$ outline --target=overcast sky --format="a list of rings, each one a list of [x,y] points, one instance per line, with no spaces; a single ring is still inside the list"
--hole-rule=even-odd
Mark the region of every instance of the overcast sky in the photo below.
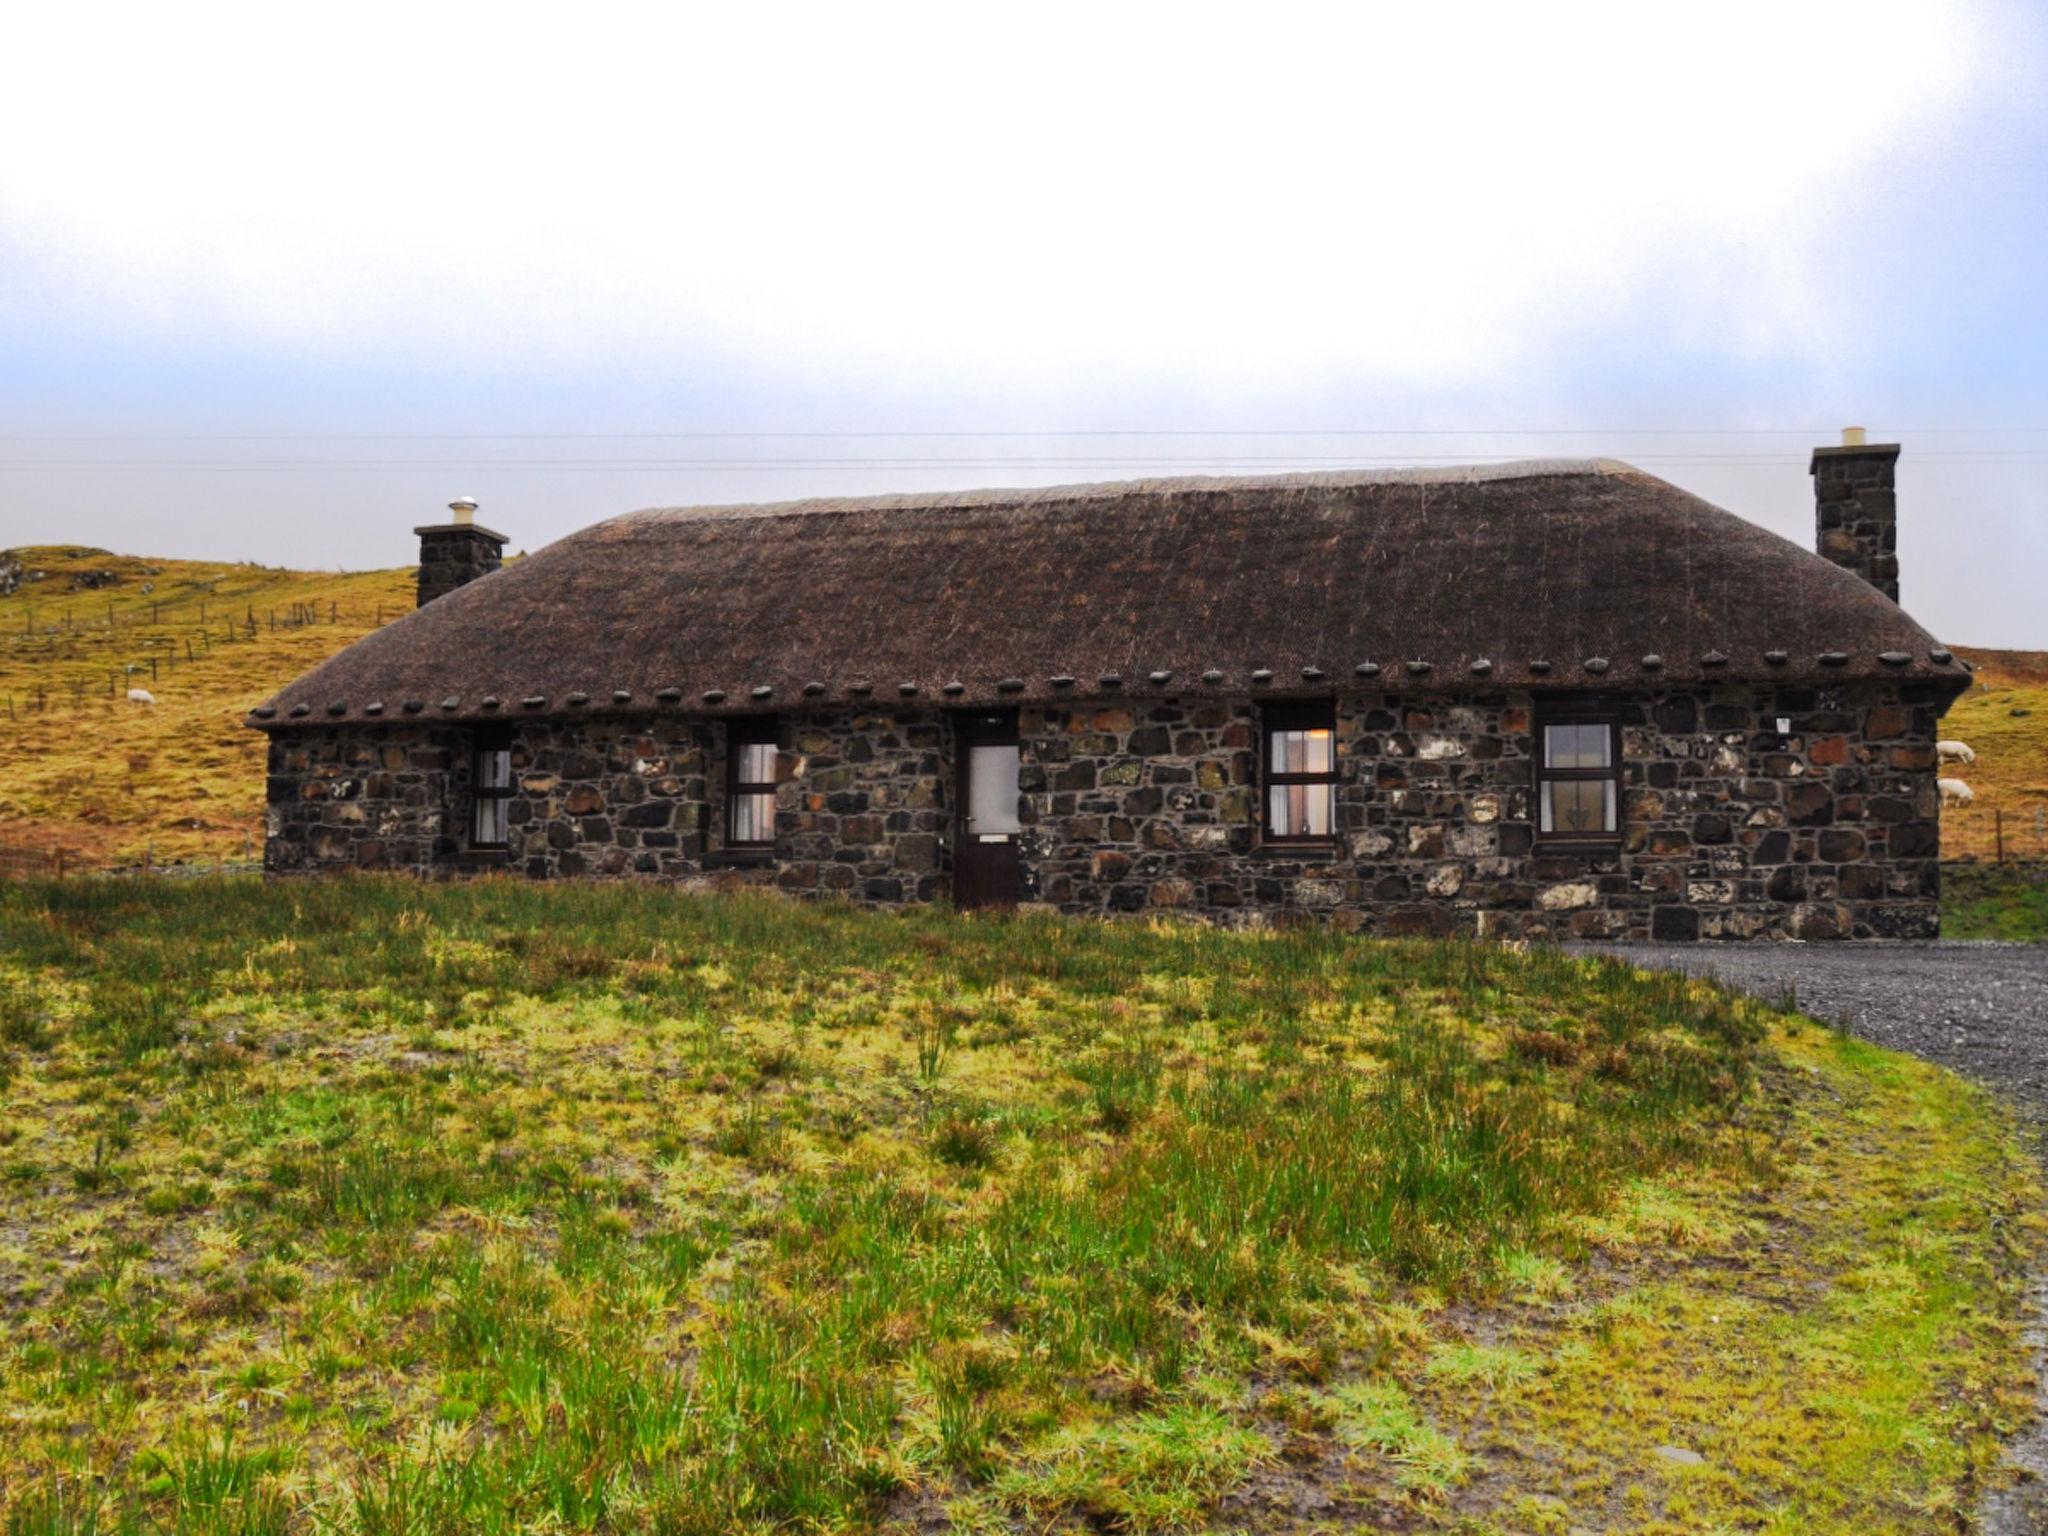
[[[410,561],[411,528],[463,493],[522,548],[635,506],[802,495],[1591,452],[1629,459],[1804,543],[1813,536],[1805,451],[1852,422],[1899,441],[1905,603],[1950,642],[2048,648],[2048,25],[2021,6],[1772,3],[1754,6],[974,7],[176,6],[16,6],[0,24],[0,545],[76,540],[136,552],[349,568]]]

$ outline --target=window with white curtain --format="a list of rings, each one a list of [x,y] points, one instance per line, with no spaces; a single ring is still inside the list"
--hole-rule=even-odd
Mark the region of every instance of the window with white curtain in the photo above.
[[[1274,706],[1263,713],[1264,740],[1263,771],[1265,801],[1264,841],[1271,843],[1328,841],[1336,836],[1335,795],[1337,776],[1333,704]]]

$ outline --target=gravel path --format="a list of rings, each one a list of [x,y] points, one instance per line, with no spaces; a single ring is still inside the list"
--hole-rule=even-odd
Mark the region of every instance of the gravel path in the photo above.
[[[1985,1083],[2005,1096],[2029,1125],[2044,1156],[2048,1156],[2048,945],[1937,942],[1912,944],[1685,946],[1600,946],[1632,963],[1711,976],[1727,985],[1791,1004],[1810,1016],[1840,1024],[1863,1038],[1931,1060]],[[2039,1275],[2031,1288],[2036,1315],[2027,1341],[2035,1353],[2042,1416],[2008,1446],[2008,1458],[2023,1474],[2017,1486],[1987,1493],[1976,1512],[1980,1536],[2037,1536],[2048,1531],[2048,1275]]]

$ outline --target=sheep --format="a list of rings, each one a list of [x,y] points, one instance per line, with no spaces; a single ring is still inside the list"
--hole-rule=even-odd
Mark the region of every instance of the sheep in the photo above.
[[[1974,751],[1968,744],[1959,740],[1940,740],[1936,745],[1938,760],[1942,762],[1957,762],[1972,764],[1977,759]]]
[[[129,689],[127,695],[128,702],[144,705],[153,705],[157,702],[154,696],[150,691],[138,687]]]
[[[1958,779],[1944,778],[1938,780],[1938,787],[1943,805],[1967,806],[1974,801],[1974,793],[1967,783]]]

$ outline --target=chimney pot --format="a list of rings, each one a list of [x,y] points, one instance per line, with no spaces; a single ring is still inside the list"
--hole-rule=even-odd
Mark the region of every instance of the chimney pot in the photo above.
[[[1842,429],[1842,446],[1849,447],[1861,447],[1866,445],[1866,429],[1861,426],[1848,426]]]
[[[448,504],[454,524],[466,526],[472,524],[479,505],[475,500],[467,497],[460,497]]]

